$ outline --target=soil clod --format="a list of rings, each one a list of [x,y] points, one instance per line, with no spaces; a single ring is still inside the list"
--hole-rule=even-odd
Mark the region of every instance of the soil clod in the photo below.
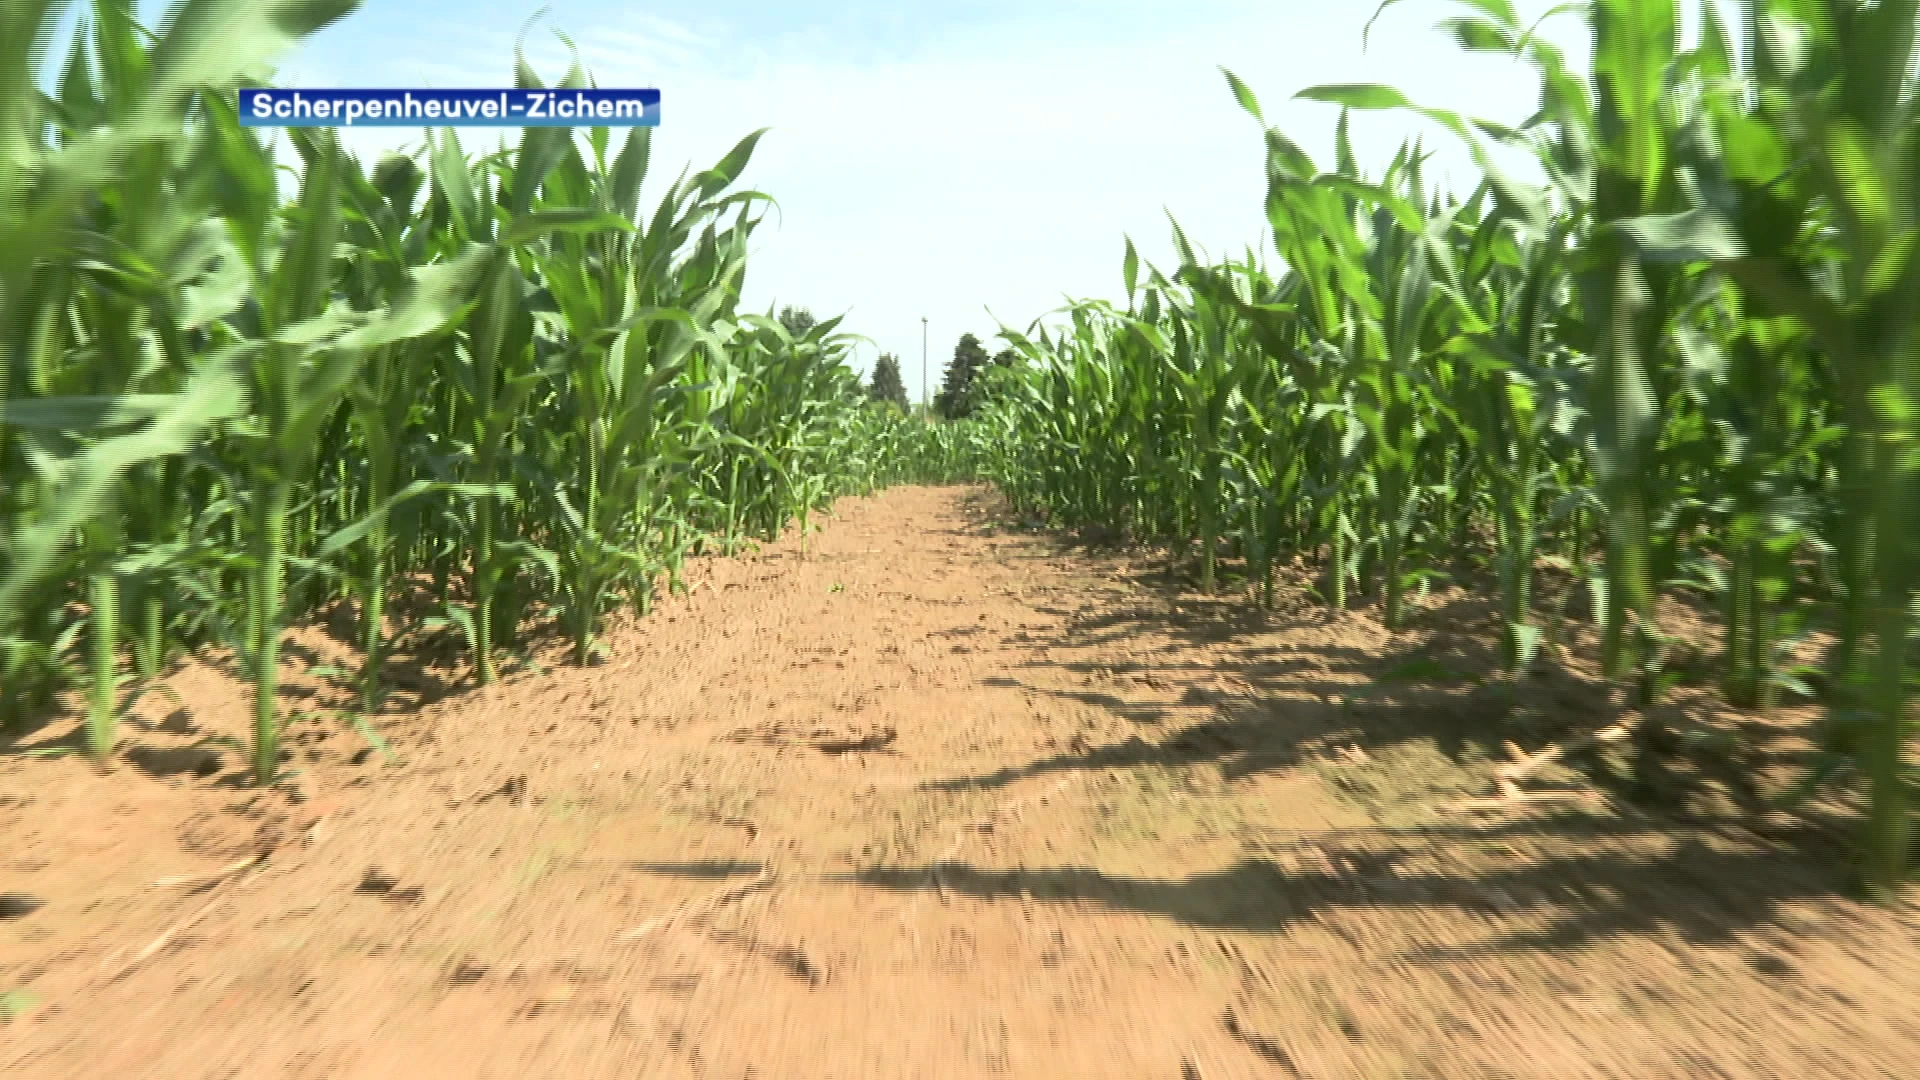
[[[789,974],[804,981],[813,986],[819,986],[824,980],[824,974],[805,952],[795,946],[782,946],[774,949],[769,955],[771,959]]]
[[[1288,1071],[1291,1075],[1300,1075],[1289,1054],[1267,1037],[1244,1028],[1235,1013],[1230,1009],[1223,1015],[1223,1025],[1228,1034],[1245,1045],[1261,1058]]]
[[[528,791],[528,778],[524,775],[517,775],[508,779],[492,790],[480,796],[478,802],[494,798],[503,798],[515,805],[520,805],[525,801]]]
[[[375,866],[367,868],[356,890],[363,893],[384,895],[392,892],[398,885],[398,879],[380,867]]]

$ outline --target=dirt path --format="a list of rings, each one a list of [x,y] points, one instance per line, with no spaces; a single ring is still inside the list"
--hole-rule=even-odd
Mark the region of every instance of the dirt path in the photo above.
[[[1263,618],[1169,588],[1144,565],[1008,528],[981,491],[909,488],[844,504],[822,534],[737,560],[699,560],[693,593],[614,633],[606,665],[525,675],[384,722],[400,763],[389,767],[336,724],[299,727],[304,790],[294,802],[239,787],[233,755],[202,761],[196,733],[244,729],[244,701],[219,672],[194,665],[172,679],[180,704],[154,708],[155,729],[129,731],[129,763],[104,779],[78,760],[0,757],[0,888],[45,898],[43,910],[0,924],[0,992],[23,986],[38,1003],[0,1031],[0,1075],[11,1077],[1045,1077],[1487,1077],[1898,1076],[1920,1058],[1920,923],[1835,900],[1832,865],[1726,828],[1658,826],[1597,807],[1540,823],[1472,826],[1438,808],[1482,782],[1472,696],[1436,694],[1383,703],[1359,691],[1460,616],[1435,607],[1424,627],[1390,638],[1364,617],[1300,609]],[[205,887],[151,885],[167,875],[210,874],[270,846],[268,858]]]

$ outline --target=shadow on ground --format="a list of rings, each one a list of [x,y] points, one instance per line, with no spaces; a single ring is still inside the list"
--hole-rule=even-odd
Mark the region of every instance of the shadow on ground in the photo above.
[[[1053,612],[1065,622],[1051,633],[1013,635],[1032,658],[987,682],[1103,710],[1140,727],[1162,729],[1157,738],[1138,735],[976,775],[945,778],[928,785],[941,790],[996,788],[1050,773],[1130,767],[1216,765],[1223,779],[1236,780],[1300,764],[1337,746],[1378,754],[1410,742],[1429,742],[1454,763],[1467,767],[1500,755],[1506,740],[1537,747],[1563,731],[1602,727],[1617,715],[1606,689],[1575,673],[1558,669],[1518,680],[1498,679],[1492,651],[1464,629],[1485,621],[1487,605],[1482,599],[1457,594],[1414,616],[1407,630],[1390,638],[1359,624],[1365,616],[1335,612],[1274,613],[1229,600],[1201,600],[1170,590],[1129,593],[1112,608]],[[1102,651],[1121,644],[1149,643],[1151,660],[1118,664],[1099,658]],[[1157,689],[1127,696],[1083,685],[1103,678]],[[1343,645],[1343,636],[1386,640]]]
[[[1578,948],[1625,936],[1673,935],[1691,945],[1726,944],[1747,931],[1775,924],[1785,904],[1836,898],[1831,840],[1812,831],[1767,842],[1736,828],[1671,828],[1654,823],[1604,822],[1573,816],[1553,821],[1485,828],[1341,830],[1274,838],[1262,855],[1242,858],[1227,868],[1177,879],[1124,876],[1082,866],[998,869],[953,862],[906,866],[875,866],[821,876],[820,883],[903,892],[943,891],[983,899],[1021,899],[1147,915],[1205,929],[1274,934],[1325,914],[1410,907],[1469,916],[1477,927],[1490,915],[1521,926],[1464,944],[1417,944],[1403,951],[1405,960],[1439,962],[1488,953]],[[759,862],[634,863],[646,872],[693,879],[721,879],[763,872]],[[1470,853],[1505,838],[1532,855],[1522,864],[1497,866]]]
[[[1033,611],[1058,620],[1054,629],[1007,634],[1028,657],[988,683],[1099,709],[1141,728],[1143,733],[1094,744],[1079,738],[1063,751],[988,772],[933,780],[924,787],[945,792],[1003,788],[1031,778],[1076,771],[1212,766],[1225,781],[1308,764],[1335,748],[1355,748],[1376,762],[1419,743],[1451,762],[1449,780],[1464,788],[1488,784],[1491,762],[1505,760],[1509,741],[1531,751],[1575,733],[1597,730],[1627,715],[1617,694],[1583,662],[1548,666],[1516,679],[1499,674],[1496,611],[1489,597],[1448,589],[1415,606],[1402,630],[1388,635],[1366,612],[1334,612],[1297,601],[1269,611],[1237,598],[1194,596],[1177,572],[1134,574],[1125,588],[1094,577],[1067,602],[1035,601]],[[1449,859],[1417,858],[1420,849],[1336,852],[1337,873],[1252,856],[1222,870],[1182,879],[1125,878],[1078,866],[1005,871],[962,865],[865,868],[831,880],[898,891],[941,888],[968,895],[1096,904],[1211,928],[1279,933],[1318,910],[1409,905],[1522,915],[1532,925],[1471,949],[1565,948],[1621,935],[1672,933],[1694,942],[1713,942],[1768,921],[1783,903],[1836,896],[1851,876],[1831,818],[1763,829],[1749,791],[1723,814],[1688,808],[1688,821],[1632,809],[1629,818],[1583,816],[1466,832],[1446,841],[1445,830],[1419,829],[1428,856],[1449,842]],[[1475,858],[1469,849],[1499,834],[1532,840],[1539,856],[1524,866]],[[1116,550],[1058,534],[1030,533],[1046,558],[1086,557]],[[1643,780],[1600,769],[1598,760],[1574,760],[1619,795]],[[1703,787],[1720,781],[1699,770],[1675,782]],[[1137,694],[1098,687],[1101,680],[1151,687]],[[1113,662],[1116,645],[1135,653],[1135,662]],[[984,495],[973,506],[982,514],[999,504]]]
[[[1079,742],[1042,759],[930,783],[937,790],[993,789],[1050,773],[1118,768],[1216,766],[1224,780],[1240,780],[1355,749],[1371,757],[1434,751],[1458,770],[1459,786],[1488,785],[1488,763],[1507,759],[1509,744],[1530,752],[1630,717],[1623,698],[1596,670],[1592,629],[1576,618],[1548,627],[1569,650],[1515,679],[1499,670],[1499,614],[1490,594],[1449,587],[1410,599],[1404,627],[1388,634],[1365,602],[1348,611],[1332,611],[1310,598],[1311,577],[1297,568],[1279,573],[1274,607],[1262,608],[1248,596],[1195,593],[1182,559],[1133,549],[1126,560],[1105,559],[1120,547],[1071,535],[1021,529],[1033,542],[1035,561],[1073,560],[1095,570],[1064,606],[1053,596],[1030,603],[1034,612],[1059,621],[1050,631],[1004,634],[1004,644],[1022,646],[1027,658],[987,683],[1095,708],[1142,728],[1142,734],[1096,744]],[[1752,814],[1764,810],[1754,777],[1789,775],[1805,767],[1811,749],[1787,730],[1725,708],[1709,688],[1682,689],[1650,715],[1649,736],[1624,752],[1572,755],[1567,763],[1610,792],[1698,820],[1735,805]],[[968,502],[970,513],[986,518],[1007,513],[998,497],[981,493]],[[1115,649],[1146,653],[1143,661],[1114,663]],[[1684,650],[1702,661],[1702,642]]]
[[[1830,868],[1817,852],[1791,852],[1773,844],[1743,843],[1711,831],[1668,834],[1668,849],[1656,855],[1607,850],[1555,855],[1520,867],[1477,867],[1468,872],[1400,868],[1424,849],[1328,850],[1330,870],[1287,870],[1272,858],[1246,858],[1225,869],[1176,880],[1118,876],[1083,867],[1000,870],[962,865],[869,868],[828,877],[830,882],[899,891],[943,889],[969,896],[1083,904],[1156,916],[1201,928],[1276,933],[1329,910],[1410,906],[1509,916],[1538,924],[1463,947],[1415,949],[1415,958],[1440,960],[1489,951],[1571,948],[1625,935],[1676,934],[1691,945],[1725,943],[1741,932],[1770,923],[1782,904],[1835,896]]]

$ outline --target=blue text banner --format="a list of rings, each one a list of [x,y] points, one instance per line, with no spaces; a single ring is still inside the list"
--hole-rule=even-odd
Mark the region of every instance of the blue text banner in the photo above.
[[[296,89],[262,88],[241,90],[238,95],[239,116],[245,127],[490,127],[659,126],[660,91],[656,89]]]

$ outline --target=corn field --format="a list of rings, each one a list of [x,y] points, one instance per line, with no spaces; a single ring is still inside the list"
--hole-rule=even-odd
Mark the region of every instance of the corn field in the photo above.
[[[492,682],[539,625],[559,628],[582,664],[595,658],[603,617],[620,604],[644,611],[689,554],[771,538],[842,496],[901,481],[952,478],[962,467],[955,438],[868,401],[846,359],[854,340],[829,319],[795,339],[773,318],[738,310],[749,239],[771,199],[736,186],[761,134],[750,135],[711,168],[676,179],[645,207],[652,132],[526,128],[516,147],[475,156],[449,131],[429,133],[422,151],[363,166],[327,130],[296,129],[298,195],[283,202],[271,147],[237,121],[235,92],[303,36],[351,12],[357,0],[186,0],[155,34],[136,25],[129,0],[94,0],[48,93],[41,90],[40,54],[68,5],[42,0],[5,0],[0,23],[0,728],[18,724],[68,686],[87,690],[87,750],[105,760],[127,701],[186,648],[227,646],[254,683],[253,774],[267,784],[281,761],[275,686],[284,627],[342,603],[352,609],[365,665],[353,675],[364,710],[382,703],[382,663],[396,635],[427,625],[459,634],[478,683]],[[393,599],[425,591],[429,614],[400,626]],[[516,54],[516,86],[542,85]],[[577,66],[559,85],[587,86]]]
[[[691,555],[773,537],[845,495],[899,483],[992,479],[1022,511],[1196,553],[1201,588],[1216,591],[1229,556],[1270,605],[1281,565],[1307,559],[1330,608],[1376,601],[1389,629],[1405,622],[1410,595],[1484,554],[1500,615],[1503,666],[1518,676],[1552,651],[1534,584],[1546,564],[1572,571],[1590,599],[1604,673],[1648,707],[1674,683],[1661,601],[1686,593],[1720,607],[1720,688],[1732,706],[1763,711],[1792,696],[1826,704],[1819,753],[1782,806],[1829,785],[1856,781],[1866,804],[1863,875],[1884,896],[1909,874],[1914,798],[1909,748],[1920,582],[1920,88],[1915,77],[1920,0],[1754,0],[1700,4],[1699,43],[1682,48],[1679,0],[1592,0],[1590,78],[1497,0],[1466,0],[1444,27],[1465,50],[1526,61],[1540,76],[1540,111],[1515,128],[1421,106],[1385,85],[1331,84],[1299,95],[1339,107],[1333,168],[1323,172],[1230,72],[1229,89],[1264,137],[1271,252],[1209,259],[1173,227],[1178,266],[1163,272],[1124,248],[1125,305],[1090,300],[1006,337],[1022,363],[990,373],[982,410],[964,423],[928,425],[865,399],[837,319],[793,336],[774,318],[739,310],[749,240],[772,199],[738,186],[761,133],[645,202],[651,131],[525,129],[515,147],[474,155],[448,130],[365,168],[325,129],[294,129],[298,192],[283,200],[273,150],[235,116],[234,94],[304,36],[350,13],[358,0],[186,0],[151,34],[123,0],[90,3],[48,91],[40,58],[69,4],[3,0],[0,25],[0,728],[22,724],[67,688],[86,691],[86,749],[104,761],[129,701],[188,649],[227,647],[254,683],[253,775],[271,783],[281,760],[276,682],[285,628],[344,606],[358,627],[360,708],[378,710],[388,649],[422,626],[457,634],[476,682],[491,683],[549,627],[592,663],[606,616],[622,604],[643,613]],[[1348,138],[1354,111],[1405,110],[1439,123],[1471,150],[1484,176],[1464,197],[1429,184],[1423,148],[1406,145],[1379,177],[1362,176]],[[1533,156],[1544,183],[1510,176],[1488,150],[1502,144]],[[1788,653],[1812,634],[1831,644],[1817,670],[1793,667]],[[516,54],[515,86],[542,85]]]
[[[1129,240],[1122,266],[1127,306],[1083,301],[1024,333],[1006,330],[1024,365],[975,424],[985,470],[1019,506],[1065,523],[1095,523],[1197,553],[1202,588],[1216,589],[1218,552],[1233,551],[1270,602],[1276,565],[1299,555],[1320,569],[1319,599],[1337,609],[1374,597],[1389,629],[1403,623],[1409,591],[1446,576],[1469,548],[1489,553],[1510,672],[1528,670],[1544,644],[1533,584],[1544,562],[1575,570],[1590,592],[1605,672],[1646,706],[1672,684],[1658,601],[1684,592],[1716,599],[1722,614],[1721,685],[1730,704],[1765,710],[1785,694],[1823,699],[1829,718],[1809,777],[1790,798],[1851,775],[1865,781],[1864,878],[1887,894],[1909,869],[1913,772],[1908,759],[1920,542],[1920,129],[1914,0],[1761,0],[1701,4],[1699,44],[1682,49],[1678,0],[1598,0],[1580,6],[1592,35],[1591,79],[1583,79],[1502,0],[1465,0],[1444,27],[1465,50],[1522,60],[1540,75],[1540,111],[1515,128],[1419,106],[1386,85],[1321,85],[1299,96],[1339,106],[1334,166],[1323,172],[1295,142],[1265,122],[1252,90],[1229,72],[1230,90],[1265,135],[1268,220],[1279,270],[1257,253],[1212,261],[1173,227],[1176,269],[1145,267]],[[1428,154],[1407,144],[1379,178],[1361,176],[1349,140],[1353,111],[1403,109],[1436,121],[1471,149],[1484,177],[1465,198],[1436,190],[1422,173]],[[1822,671],[1794,670],[1786,647],[1817,631],[1833,641]],[[1531,154],[1546,182],[1527,182],[1498,167],[1488,148],[1502,144]]]

